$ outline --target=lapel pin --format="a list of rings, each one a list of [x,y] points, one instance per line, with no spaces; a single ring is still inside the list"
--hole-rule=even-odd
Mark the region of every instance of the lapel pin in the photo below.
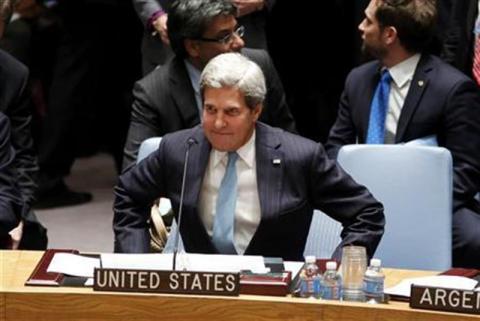
[[[422,86],[423,88],[424,82],[423,80],[419,80],[418,83],[418,84],[421,88]]]
[[[281,163],[281,159],[273,159],[272,161],[273,165],[280,165]]]

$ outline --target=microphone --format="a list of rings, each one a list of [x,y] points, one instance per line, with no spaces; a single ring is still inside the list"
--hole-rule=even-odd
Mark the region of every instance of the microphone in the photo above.
[[[186,176],[188,165],[189,155],[189,151],[192,145],[197,142],[193,138],[189,138],[186,143],[186,147],[184,164],[181,191],[179,208],[178,217],[177,228],[175,232],[174,238],[173,261],[173,268],[172,270],[176,271],[176,260],[177,256],[180,233],[181,221],[183,209],[184,191],[185,193]]]

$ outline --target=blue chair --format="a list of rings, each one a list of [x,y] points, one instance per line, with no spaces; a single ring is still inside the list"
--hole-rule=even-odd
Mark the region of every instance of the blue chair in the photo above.
[[[150,154],[156,150],[157,150],[161,141],[162,137],[153,137],[145,140],[141,143],[138,154],[137,159],[137,163],[139,163],[140,162]]]
[[[398,268],[434,270],[444,270],[451,267],[452,240],[452,160],[450,152],[446,149],[441,147],[412,146],[400,145],[348,145],[341,148],[338,155],[338,163],[359,183],[365,185],[378,200],[382,202],[385,208],[386,223],[384,235],[375,254],[376,257],[381,258],[384,266]]]
[[[315,210],[314,213],[304,251],[304,256],[313,255],[319,258],[330,258],[334,251],[341,241],[340,232],[341,234],[342,227],[341,223],[331,218],[319,210]]]

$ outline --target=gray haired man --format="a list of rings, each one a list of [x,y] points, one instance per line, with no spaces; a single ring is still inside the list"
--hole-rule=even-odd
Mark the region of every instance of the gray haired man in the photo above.
[[[179,208],[185,154],[189,149],[190,165],[186,170],[186,185],[183,203],[183,216],[179,227],[186,252],[242,254],[280,257],[290,260],[301,260],[314,209],[320,209],[343,223],[342,241],[334,255],[339,258],[341,247],[347,244],[363,245],[372,256],[383,233],[384,223],[383,208],[364,187],[357,184],[333,161],[328,158],[321,144],[259,122],[267,90],[264,76],[257,64],[237,53],[226,53],[213,58],[204,69],[199,82],[203,104],[201,125],[164,136],[157,151],[145,160],[122,175],[115,189],[114,216],[115,252],[149,252],[148,216],[151,203],[159,197],[168,197],[176,214]]]

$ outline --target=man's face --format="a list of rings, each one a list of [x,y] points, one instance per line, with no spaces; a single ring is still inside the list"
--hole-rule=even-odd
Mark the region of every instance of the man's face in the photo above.
[[[377,58],[381,58],[385,56],[387,50],[385,45],[382,40],[382,34],[383,32],[379,25],[378,21],[375,16],[376,11],[377,7],[376,0],[371,0],[368,6],[365,11],[365,17],[358,27],[362,35],[362,51],[371,55]]]
[[[196,45],[195,55],[194,59],[197,60],[201,69],[213,58],[220,54],[230,52],[239,52],[244,46],[244,42],[241,37],[234,33],[238,25],[236,19],[231,15],[219,15],[213,19],[206,29],[202,37],[208,39],[221,39],[228,35],[232,35],[229,42],[225,43],[215,42],[210,42],[199,40],[195,40]]]
[[[262,109],[260,104],[253,109],[247,107],[244,94],[238,89],[234,87],[213,88],[207,87],[204,90],[203,119],[203,127],[205,135],[214,149],[221,151],[236,151],[249,140],[254,130],[256,122]]]

